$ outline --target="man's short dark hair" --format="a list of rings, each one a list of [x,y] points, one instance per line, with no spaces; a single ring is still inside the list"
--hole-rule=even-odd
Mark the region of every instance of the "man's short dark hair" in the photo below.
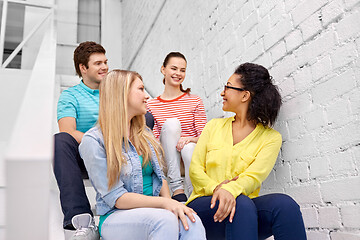
[[[82,77],[80,69],[79,64],[83,64],[86,68],[90,67],[88,65],[89,59],[91,54],[96,53],[101,53],[105,54],[106,52],[104,48],[99,44],[95,42],[91,41],[87,41],[79,44],[79,46],[75,49],[73,58],[76,71],[77,75],[80,77]]]

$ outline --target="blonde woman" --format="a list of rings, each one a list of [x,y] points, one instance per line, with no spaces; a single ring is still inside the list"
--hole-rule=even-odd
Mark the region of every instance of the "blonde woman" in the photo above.
[[[145,124],[146,103],[149,98],[145,92],[141,76],[135,72],[119,70],[112,70],[100,84],[100,96],[98,125],[90,130],[84,135],[83,140],[79,148],[81,156],[84,160],[90,179],[97,193],[96,200],[96,210],[100,217],[99,229],[103,240],[122,239],[205,239],[205,232],[201,221],[192,209],[176,201],[171,199],[168,186],[161,168],[162,162],[162,148]]]

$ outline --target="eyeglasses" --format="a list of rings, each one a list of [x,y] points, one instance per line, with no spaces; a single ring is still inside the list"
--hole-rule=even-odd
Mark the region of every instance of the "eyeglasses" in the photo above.
[[[224,85],[224,91],[226,91],[228,89],[233,89],[239,91],[247,91],[245,89],[241,88],[233,87],[228,85]]]

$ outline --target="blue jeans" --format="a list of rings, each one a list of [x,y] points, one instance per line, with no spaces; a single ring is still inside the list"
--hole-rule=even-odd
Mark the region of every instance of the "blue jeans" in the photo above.
[[[218,201],[214,208],[210,210],[210,204],[212,196],[199,197],[188,204],[188,206],[194,209],[202,220],[208,240],[214,239],[218,240],[223,239],[229,240],[238,239],[254,240],[265,239],[273,235],[276,240],[306,240],[305,228],[299,206],[292,198],[284,194],[270,194],[251,199],[243,194],[236,198],[236,209],[232,224],[229,222],[228,217],[222,222],[214,222],[213,218],[218,206]]]
[[[187,218],[189,226],[189,230],[185,231],[182,224],[174,214],[168,210],[155,208],[135,208],[137,209],[123,210],[118,210],[116,211],[106,218],[102,225],[101,234],[103,240],[122,240],[120,239],[143,240],[151,239],[158,240],[173,240],[177,239],[186,240],[206,240],[205,231],[200,219],[198,216],[194,215],[196,219],[195,223],[193,223]]]

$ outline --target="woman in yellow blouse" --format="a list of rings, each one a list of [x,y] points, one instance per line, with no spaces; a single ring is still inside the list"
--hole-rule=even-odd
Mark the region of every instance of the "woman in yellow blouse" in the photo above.
[[[270,194],[259,197],[261,183],[266,179],[275,164],[282,142],[281,134],[270,127],[274,124],[281,105],[281,97],[267,69],[260,65],[249,63],[244,63],[237,68],[226,84],[221,94],[223,98],[223,110],[236,113],[234,117],[222,119],[213,119],[205,126],[194,151],[190,167],[190,176],[194,189],[188,201],[188,206],[194,209],[201,218],[207,234],[207,239],[241,239],[250,240],[265,239],[272,235],[278,240],[298,240],[306,239],[305,229],[299,206],[292,198],[284,194]]]

